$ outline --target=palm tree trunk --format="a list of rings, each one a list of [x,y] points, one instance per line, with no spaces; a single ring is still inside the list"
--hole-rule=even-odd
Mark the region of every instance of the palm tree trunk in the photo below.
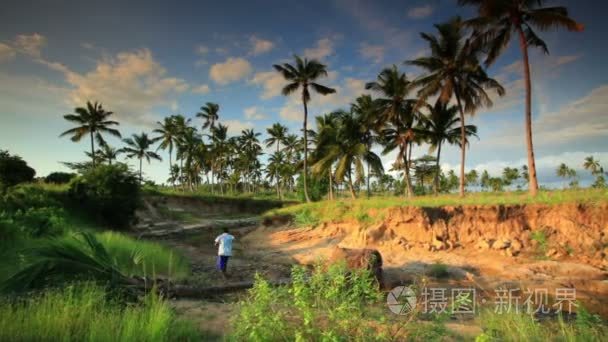
[[[170,176],[172,172],[172,147],[169,147],[169,156],[170,172]],[[175,181],[172,176],[171,178],[172,182],[172,186],[174,187],[175,185]]]
[[[459,196],[464,198],[465,192],[465,159],[466,155],[465,151],[466,147],[465,118],[463,109],[458,91],[456,91],[455,94],[459,110],[461,127],[460,126],[461,134],[461,158],[460,173]]]
[[[333,200],[334,196],[333,195],[333,185],[332,174],[331,165],[329,169],[328,169],[329,187],[329,200]]]
[[[440,164],[441,144],[441,140],[438,144],[437,156],[436,161],[436,166],[434,184],[434,191],[435,195],[438,195],[439,191],[439,182],[440,168]]]
[[[528,53],[528,44],[521,26],[518,26],[518,30],[520,39],[520,47],[522,51],[524,62],[525,87],[526,91],[525,114],[525,128],[527,148],[527,152],[529,175],[529,194],[536,197],[538,190],[538,184],[536,172],[534,152],[533,146],[532,131],[531,104],[531,77]]]
[[[404,170],[406,186],[407,197],[409,198],[413,197],[413,191],[410,174],[409,171],[409,161],[407,157],[408,143],[406,142],[404,149],[405,151],[403,155],[404,161],[405,170]]]
[[[352,199],[356,199],[356,195],[355,193],[353,184],[352,179],[352,173],[349,167],[348,178],[349,188]]]
[[[143,158],[140,158],[139,162],[140,162],[139,168],[139,172],[140,184],[144,183],[143,182],[142,169],[142,164]]]
[[[303,125],[304,133],[303,131],[304,139],[304,149],[303,172],[303,185],[305,198],[307,203],[311,202],[308,194],[307,183],[307,160],[308,152],[307,129],[307,119],[308,113],[306,99],[304,98],[304,94],[307,88],[306,85],[303,89],[302,97],[304,108],[304,116]]]
[[[94,168],[95,166],[95,162],[94,145],[94,133],[92,130],[90,133],[91,146],[91,150],[92,164]]]
[[[367,166],[367,197],[369,198],[371,197],[370,180],[370,164],[368,161]]]

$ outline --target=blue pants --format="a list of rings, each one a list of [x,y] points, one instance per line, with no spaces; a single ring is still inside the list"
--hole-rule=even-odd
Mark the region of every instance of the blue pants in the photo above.
[[[219,255],[217,259],[217,267],[219,271],[225,272],[227,267],[228,261],[230,257],[231,256],[227,256]]]

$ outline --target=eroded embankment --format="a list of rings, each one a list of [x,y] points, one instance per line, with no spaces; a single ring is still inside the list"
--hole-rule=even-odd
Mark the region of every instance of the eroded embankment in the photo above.
[[[189,196],[149,195],[145,199],[154,206],[163,206],[171,208],[176,208],[203,213],[207,215],[216,214],[258,214],[271,209],[282,207],[286,203],[281,201],[243,198],[207,197]]]
[[[251,245],[255,245],[264,253],[276,257],[282,255],[301,263],[312,263],[321,258],[329,258],[335,247],[377,249],[382,255],[388,282],[410,281],[430,274],[435,262],[448,266],[449,281],[475,287],[488,294],[499,288],[543,288],[552,293],[559,288],[575,288],[577,295],[589,308],[608,317],[608,204],[584,204],[484,206],[459,206],[427,208],[421,207],[396,207],[384,209],[372,209],[360,216],[365,220],[348,220],[324,222],[312,227],[299,227],[277,224],[261,228],[246,237]],[[282,221],[283,217],[276,219],[268,218],[265,222],[270,224]]]

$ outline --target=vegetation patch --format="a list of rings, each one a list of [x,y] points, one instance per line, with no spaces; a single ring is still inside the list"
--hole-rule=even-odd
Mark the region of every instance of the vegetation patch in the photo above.
[[[75,284],[62,289],[48,290],[27,298],[14,300],[0,299],[0,341],[37,341],[42,339],[60,341],[170,341],[201,340],[196,330],[189,322],[178,321],[168,304],[161,298],[153,294],[146,295],[140,303],[127,305],[115,299],[109,298],[105,288],[90,284]]]

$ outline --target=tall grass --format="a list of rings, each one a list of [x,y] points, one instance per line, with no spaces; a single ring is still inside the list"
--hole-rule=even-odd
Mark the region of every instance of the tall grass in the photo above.
[[[465,205],[513,205],[538,204],[555,205],[565,203],[584,203],[593,205],[608,202],[608,189],[578,189],[570,190],[540,191],[537,197],[531,197],[525,192],[497,192],[469,193],[462,199],[456,194],[449,194],[437,196],[421,196],[408,199],[401,197],[383,197],[361,198],[354,200],[323,201],[310,203],[306,203],[269,210],[263,216],[268,217],[282,215],[288,215],[296,218],[300,215],[304,215],[307,221],[320,223],[329,221],[348,220],[358,220],[368,214],[370,210],[409,206],[422,207],[456,206]]]
[[[608,334],[608,329],[599,316],[591,314],[581,307],[577,313],[576,319],[572,322],[567,322],[560,316],[555,320],[541,323],[537,321],[530,315],[512,312],[498,314],[492,311],[483,311],[479,318],[481,327],[484,332],[476,338],[476,342],[497,341],[528,341],[532,342],[553,341],[584,342],[605,341]]]
[[[189,275],[190,271],[190,267],[186,259],[176,251],[157,243],[137,240],[120,233],[110,231],[96,234],[97,239],[99,240],[122,273],[129,275],[150,276],[166,276],[175,279],[182,279]]]
[[[175,341],[200,340],[194,328],[177,320],[173,312],[164,300],[153,294],[147,295],[141,304],[127,306],[108,298],[104,288],[88,284],[78,284],[59,290],[47,291],[24,300],[0,302],[0,341]]]

